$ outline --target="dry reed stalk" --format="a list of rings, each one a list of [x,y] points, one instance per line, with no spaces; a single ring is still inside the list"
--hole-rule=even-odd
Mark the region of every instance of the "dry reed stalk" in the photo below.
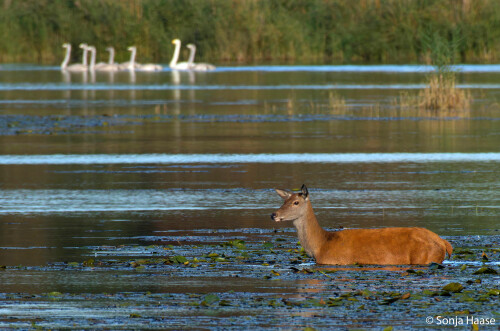
[[[439,74],[437,75],[433,75],[429,80],[428,86],[419,93],[419,98],[420,102],[419,107],[422,110],[433,112],[437,115],[445,114],[444,116],[453,114],[459,116],[468,114],[470,110],[470,106],[472,98],[469,91],[456,88],[455,75],[449,75]]]
[[[344,115],[348,109],[348,107],[345,100],[342,96],[335,92],[330,91],[329,94],[329,105],[330,112],[331,114]]]

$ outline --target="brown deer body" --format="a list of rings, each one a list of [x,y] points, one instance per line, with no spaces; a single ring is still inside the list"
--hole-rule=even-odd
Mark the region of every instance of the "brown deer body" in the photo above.
[[[334,264],[338,265],[359,264],[395,265],[414,264],[424,265],[432,262],[441,263],[445,258],[447,252],[450,257],[453,250],[451,244],[433,232],[424,228],[411,227],[400,227],[373,229],[353,229],[330,232],[323,229],[319,224],[314,214],[307,188],[303,185],[300,193],[292,193],[281,190],[275,190],[285,201],[282,207],[272,214],[271,218],[275,221],[292,221],[297,230],[299,240],[307,254],[316,260],[317,264]]]

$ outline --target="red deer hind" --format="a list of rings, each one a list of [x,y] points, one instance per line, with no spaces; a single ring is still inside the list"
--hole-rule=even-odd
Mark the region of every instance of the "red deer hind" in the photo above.
[[[276,189],[276,191],[285,201],[281,208],[271,215],[272,220],[277,222],[286,221],[292,221],[297,230],[298,237],[302,246],[308,255],[315,259],[318,264],[334,264],[338,265],[359,264],[395,265],[415,264],[424,265],[432,262],[440,263],[446,258],[446,252],[451,257],[452,249],[451,244],[433,232],[424,228],[412,227],[398,227],[374,229],[348,229],[331,232],[324,230],[319,224],[314,213],[307,188],[304,184],[298,194]]]

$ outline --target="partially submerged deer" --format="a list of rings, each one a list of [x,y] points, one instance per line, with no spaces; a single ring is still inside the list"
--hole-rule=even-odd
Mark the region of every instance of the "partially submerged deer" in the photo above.
[[[307,254],[315,259],[318,264],[334,264],[341,265],[356,264],[400,265],[409,264],[428,264],[432,262],[441,263],[445,258],[447,252],[450,257],[453,250],[451,244],[433,232],[424,228],[411,227],[398,227],[374,229],[349,229],[331,232],[324,230],[319,224],[314,213],[307,188],[304,184],[298,194],[276,189],[276,191],[285,201],[281,208],[271,215],[272,220],[277,222],[284,221],[292,221],[297,230],[299,240]]]

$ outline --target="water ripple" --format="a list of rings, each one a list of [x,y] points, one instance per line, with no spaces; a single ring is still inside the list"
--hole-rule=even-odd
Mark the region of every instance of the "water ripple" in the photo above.
[[[253,154],[158,154],[58,154],[36,155],[0,155],[0,165],[28,165],[51,164],[55,165],[70,164],[181,164],[204,163],[211,164],[216,163],[225,164],[254,163],[418,163],[441,162],[500,162],[500,153],[285,153],[269,154],[265,153]]]
[[[202,90],[270,90],[399,90],[404,89],[409,90],[422,89],[426,87],[426,84],[290,84],[268,85],[186,85],[182,84],[178,85],[174,84],[117,84],[101,83],[77,84],[55,83],[44,84],[32,83],[0,83],[0,91],[79,91],[83,90],[96,91],[150,90]],[[486,84],[457,84],[456,87],[463,89],[500,89],[500,84]]]
[[[392,65],[387,65],[268,65],[246,66],[218,66],[216,70],[212,72],[195,73],[203,75],[224,72],[246,72],[250,71],[275,72],[384,72],[407,73],[424,73],[434,71],[435,67],[428,65]],[[452,70],[463,72],[500,72],[500,64],[458,64],[450,66]],[[0,71],[59,71],[61,67],[57,66],[24,65],[22,64],[5,64],[0,66]],[[170,68],[165,68],[162,72],[171,72]],[[137,74],[158,74],[158,72],[154,73],[140,73]]]

